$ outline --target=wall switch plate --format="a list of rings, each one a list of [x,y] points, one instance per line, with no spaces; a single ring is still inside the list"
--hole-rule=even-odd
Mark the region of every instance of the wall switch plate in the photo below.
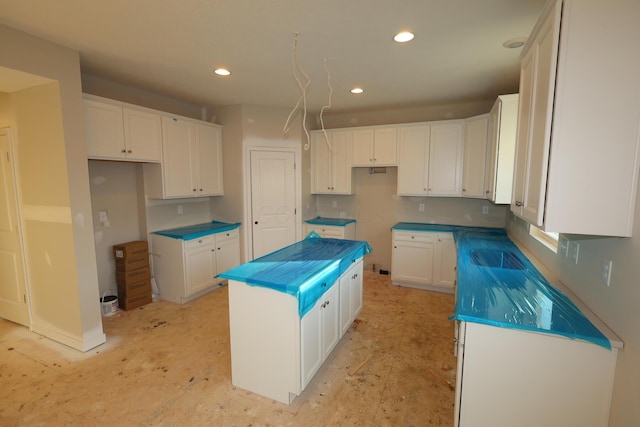
[[[568,257],[569,249],[569,240],[565,237],[560,237],[559,242],[559,253],[560,253],[562,257],[566,258]]]
[[[485,206],[482,206],[482,214],[486,215],[487,214],[489,213],[489,207],[487,205],[483,205]]]
[[[609,286],[610,286],[610,282],[612,270],[612,260],[606,259],[603,262],[602,270],[601,275],[601,280],[604,285]]]
[[[419,210],[420,212],[424,212],[425,210],[425,205],[424,203],[420,203],[419,206]]]
[[[337,202],[338,201],[334,200],[332,202],[332,208],[337,208]]]
[[[183,205],[181,204],[180,203],[177,207],[178,214],[183,214]]]
[[[574,264],[578,264],[579,250],[580,245],[576,242],[573,242],[573,245],[571,254],[572,260]]]

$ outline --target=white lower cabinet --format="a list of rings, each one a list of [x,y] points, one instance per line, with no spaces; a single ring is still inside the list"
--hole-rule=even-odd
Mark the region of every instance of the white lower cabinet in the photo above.
[[[362,306],[362,259],[359,259],[332,284],[309,311],[300,319],[297,297],[265,287],[249,285],[243,282],[229,280],[229,308],[232,381],[233,385],[289,405],[307,386],[358,314]]]
[[[456,264],[457,260],[455,244],[451,233],[392,230],[392,261],[391,276],[393,284],[423,289],[453,292],[456,278]]]
[[[186,303],[215,288],[223,280],[213,277],[218,274],[240,264],[239,231],[235,229],[190,240],[183,240],[154,234],[150,235],[152,252],[155,256],[153,260],[154,277],[160,292],[160,298],[177,303]]]
[[[608,425],[611,398],[617,354],[617,347],[609,350],[595,344],[554,335],[466,322],[458,322],[457,365],[454,426],[458,427],[489,426],[496,427],[583,426],[604,427]]]

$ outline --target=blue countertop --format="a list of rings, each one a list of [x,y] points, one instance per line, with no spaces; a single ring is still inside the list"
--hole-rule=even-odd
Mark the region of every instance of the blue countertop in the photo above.
[[[368,242],[327,238],[322,238],[316,233],[312,232],[303,240],[272,253],[221,273],[218,277],[244,282],[249,285],[265,287],[292,295],[298,299],[299,313],[301,317],[309,311],[317,301],[354,262],[372,251]]]
[[[161,235],[177,239],[190,240],[235,229],[240,227],[241,223],[228,223],[216,221],[206,223],[198,224],[176,228],[156,231],[153,234]]]
[[[357,221],[354,219],[338,218],[334,218],[322,217],[318,216],[318,217],[311,219],[305,221],[305,223],[318,225],[339,226],[345,226],[350,223],[354,223]]]
[[[504,229],[411,223],[398,223],[392,228],[396,230],[452,232],[456,243],[458,257],[456,303],[452,319],[509,328],[554,334],[574,339],[581,339],[611,349],[611,343],[603,334],[566,295],[552,286],[539,272],[531,262],[509,238]]]

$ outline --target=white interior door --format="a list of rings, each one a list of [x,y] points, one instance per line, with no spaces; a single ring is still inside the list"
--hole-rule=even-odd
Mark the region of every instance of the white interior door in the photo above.
[[[295,242],[296,236],[296,207],[295,184],[295,156],[294,152],[276,151],[264,151],[252,150],[251,155],[251,200],[253,255],[254,259],[272,252]]]
[[[29,312],[26,295],[26,281],[20,224],[18,213],[18,208],[11,136],[9,129],[4,128],[0,130],[0,268],[0,317],[29,327]]]

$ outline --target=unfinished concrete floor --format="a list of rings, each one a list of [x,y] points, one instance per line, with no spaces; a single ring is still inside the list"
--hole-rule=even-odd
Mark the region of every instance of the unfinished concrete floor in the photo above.
[[[227,288],[223,287],[185,305],[157,301],[142,308],[102,318],[108,343],[83,354],[29,332],[26,328],[0,319],[0,426],[77,425],[232,426],[452,426],[456,360],[452,354],[453,322],[447,320],[453,309],[454,297],[450,295],[392,286],[389,277],[366,272],[364,288],[364,306],[360,315],[303,393],[289,407],[231,385],[229,343]],[[351,374],[362,363],[360,370]]]

